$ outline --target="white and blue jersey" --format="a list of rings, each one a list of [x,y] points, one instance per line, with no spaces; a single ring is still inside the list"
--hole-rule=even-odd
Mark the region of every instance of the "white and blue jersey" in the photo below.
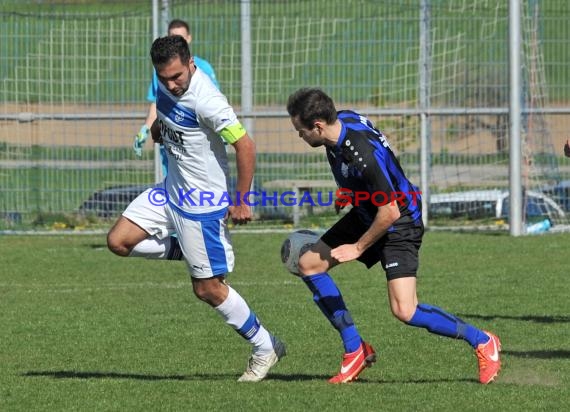
[[[395,227],[412,226],[421,223],[421,197],[419,189],[408,180],[383,134],[373,126],[372,122],[365,117],[353,111],[338,111],[338,118],[342,126],[342,130],[336,146],[326,146],[327,157],[334,177],[339,187],[351,190],[353,193],[362,192],[370,194],[370,200],[360,201],[356,209],[361,220],[367,225],[371,224],[378,210],[378,204],[395,200],[399,206],[401,216],[388,231],[393,231]]]
[[[230,205],[227,189],[228,161],[224,141],[220,134],[223,129],[239,124],[236,114],[224,95],[216,88],[207,75],[198,68],[196,68],[187,91],[180,97],[173,96],[160,82],[157,94],[157,114],[162,140],[167,153],[168,163],[168,175],[165,180],[165,186],[173,207],[184,213],[192,215],[212,215],[225,209]]]
[[[142,193],[128,206],[123,215],[145,230],[149,235],[163,238],[176,233],[191,275],[196,278],[206,278],[223,275],[234,270],[234,255],[225,216],[231,201],[227,192],[228,162],[224,139],[234,138],[227,143],[234,143],[240,136],[221,137],[227,129],[244,131],[226,97],[219,91],[206,74],[197,68],[192,76],[188,90],[180,97],[173,96],[160,82],[157,93],[157,117],[160,127],[160,132],[168,159],[168,175],[161,184]]]
[[[217,89],[221,89],[218,82],[213,68],[208,61],[197,56],[193,56],[194,60],[195,66],[203,71],[210,79]],[[149,85],[147,95],[147,100],[150,102],[156,102],[159,81],[155,70],[153,70],[153,74],[151,82]],[[167,167],[167,159],[166,152],[164,146],[160,145],[160,150],[162,169],[162,175],[166,176],[168,172]]]

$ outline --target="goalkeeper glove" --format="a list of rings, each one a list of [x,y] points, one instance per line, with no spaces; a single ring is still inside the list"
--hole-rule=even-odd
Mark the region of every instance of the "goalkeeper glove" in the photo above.
[[[138,134],[135,136],[133,146],[134,151],[137,157],[142,157],[142,149],[149,136],[150,132],[150,129],[145,125],[143,125],[140,130]]]

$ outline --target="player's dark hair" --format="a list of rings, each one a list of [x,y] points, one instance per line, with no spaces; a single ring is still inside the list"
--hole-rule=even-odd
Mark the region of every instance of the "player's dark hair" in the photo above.
[[[297,117],[302,125],[309,129],[313,129],[315,121],[319,120],[323,120],[328,124],[333,124],[337,118],[337,112],[333,100],[324,92],[318,88],[302,88],[290,95],[287,103],[287,111],[291,117]]]
[[[186,29],[187,32],[190,33],[189,27],[188,23],[182,20],[178,19],[175,19],[171,21],[168,26],[168,32],[169,32],[173,29],[179,28],[183,28]]]
[[[191,57],[188,43],[186,41],[182,36],[177,35],[173,36],[168,36],[157,38],[153,43],[150,52],[151,59],[154,66],[160,66],[166,64],[174,58],[178,56],[183,64],[187,64]]]

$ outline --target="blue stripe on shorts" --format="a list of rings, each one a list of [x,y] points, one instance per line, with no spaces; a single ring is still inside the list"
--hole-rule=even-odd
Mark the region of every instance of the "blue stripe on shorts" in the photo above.
[[[208,221],[202,221],[201,225],[205,246],[210,263],[211,270],[214,275],[224,274],[229,271],[227,262],[225,249],[220,237],[220,220],[210,220]]]

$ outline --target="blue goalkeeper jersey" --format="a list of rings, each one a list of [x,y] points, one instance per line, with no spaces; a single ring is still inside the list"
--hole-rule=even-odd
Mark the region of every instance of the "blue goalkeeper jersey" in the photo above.
[[[388,231],[393,231],[396,227],[413,226],[421,223],[421,195],[419,189],[408,180],[396,157],[390,148],[385,136],[375,127],[369,119],[353,111],[338,111],[338,118],[343,126],[337,145],[326,147],[327,158],[336,181],[339,187],[352,191],[352,204],[356,209],[361,220],[366,224],[371,224],[380,206],[395,200],[399,206],[400,217]]]

